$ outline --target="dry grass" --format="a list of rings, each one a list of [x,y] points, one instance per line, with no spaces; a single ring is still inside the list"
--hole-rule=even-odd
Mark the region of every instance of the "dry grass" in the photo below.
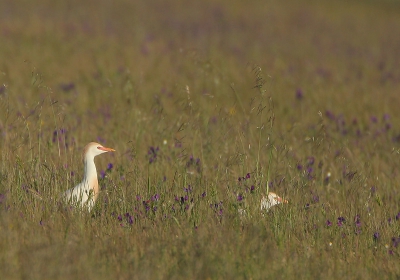
[[[356,278],[365,279],[394,279],[400,277],[399,257],[400,233],[399,153],[400,117],[399,112],[400,56],[400,6],[394,1],[360,3],[356,1],[285,1],[248,1],[232,4],[222,0],[197,3],[154,1],[140,3],[99,1],[93,2],[70,1],[66,4],[41,1],[0,2],[1,57],[0,104],[0,273],[3,279],[166,279],[320,279]],[[58,194],[80,181],[82,176],[81,150],[89,141],[97,141],[118,151],[96,158],[102,192],[92,213],[81,213],[58,203]],[[259,200],[269,189],[291,201],[263,215],[259,211]],[[246,209],[246,216],[238,216],[238,208]]]

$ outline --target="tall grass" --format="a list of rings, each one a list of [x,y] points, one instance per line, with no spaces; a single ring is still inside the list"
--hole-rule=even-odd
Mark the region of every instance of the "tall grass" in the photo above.
[[[57,3],[42,0],[34,2],[1,3],[0,124],[0,274],[2,279],[215,279],[324,278],[396,279],[400,276],[399,257],[400,251],[399,136],[398,91],[400,79],[398,50],[400,46],[399,31],[399,5],[392,1],[362,3],[351,1],[258,2],[254,1],[232,4],[222,0],[191,3],[180,1],[135,3],[120,1],[111,5],[108,1]],[[118,151],[95,158],[102,192],[93,211],[86,213],[60,203],[59,194],[79,182],[83,175],[82,150],[89,141],[97,141]],[[279,205],[265,213],[260,213],[260,198],[270,190],[289,200],[289,204]],[[239,215],[238,209],[246,209],[246,215]]]

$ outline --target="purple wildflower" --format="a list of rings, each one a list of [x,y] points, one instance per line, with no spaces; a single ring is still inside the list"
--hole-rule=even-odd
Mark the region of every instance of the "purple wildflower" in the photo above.
[[[112,170],[113,166],[112,162],[111,164],[110,162],[107,167],[107,170],[110,171]]]
[[[242,201],[243,200],[243,196],[242,195],[238,195],[237,198],[238,201]]]
[[[148,151],[149,161],[150,164],[156,161],[157,157],[157,152],[158,154],[159,149],[158,147],[154,148],[155,147],[151,146]]]
[[[4,203],[2,202],[5,201],[6,195],[4,194],[0,194],[0,203]]]
[[[187,169],[188,168],[192,167],[196,169],[196,171],[200,173],[201,169],[200,159],[199,158],[195,159],[194,158],[192,154],[189,158],[189,159],[186,164]]]
[[[345,223],[345,218],[343,217],[338,217],[338,221],[337,224],[339,227],[343,226],[343,223]]]
[[[383,115],[383,121],[385,121],[385,122],[390,120],[390,115],[386,113],[386,114]]]
[[[400,212],[398,212],[398,214],[396,216],[396,220],[400,220]]]
[[[326,221],[326,226],[328,227],[332,226],[332,222],[329,220]]]
[[[75,84],[71,82],[67,83],[61,83],[59,86],[61,90],[65,92],[69,92],[75,89]]]
[[[100,178],[103,179],[104,179],[106,175],[105,171],[101,170],[103,171],[100,171]]]
[[[356,215],[354,219],[354,220],[356,227],[361,227],[360,215],[359,217],[359,215]]]
[[[302,171],[303,167],[301,164],[298,164],[297,167],[298,170],[301,171]]]
[[[178,141],[176,141],[174,145],[176,149],[177,148],[181,148],[182,147],[182,143]]]
[[[250,192],[253,192],[255,190],[255,186],[253,184],[250,189]],[[399,213],[400,215],[400,212]]]
[[[206,196],[206,192],[203,192],[201,196],[204,198]]]
[[[158,201],[160,197],[160,195],[159,194],[155,194],[152,198],[152,201]]]
[[[250,173],[247,173],[245,178],[248,179],[250,179]]]
[[[396,238],[397,237],[394,237],[392,239],[392,243],[393,247],[396,247],[397,248],[400,243],[400,236]]]
[[[303,92],[299,87],[296,91],[296,99],[301,100],[303,97]]]
[[[379,232],[375,232],[373,235],[374,242],[375,241],[377,241],[378,240],[380,235],[379,236]]]
[[[335,116],[331,111],[327,110],[325,114],[330,120],[335,120],[336,117]]]

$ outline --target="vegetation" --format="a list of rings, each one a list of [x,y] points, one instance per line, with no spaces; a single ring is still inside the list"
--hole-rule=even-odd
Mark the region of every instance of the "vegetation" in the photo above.
[[[185,1],[18,1],[0,2],[0,55],[0,274],[2,279],[325,279],[395,279],[400,277],[400,117],[398,108],[400,100],[400,33],[400,6],[397,1],[238,1],[234,3],[225,0]],[[82,148],[91,141],[96,141],[118,151],[95,158],[102,192],[92,212],[83,212],[60,203],[59,194],[78,183],[83,177]],[[290,202],[260,213],[260,198],[271,190]],[[237,209],[246,209],[241,216]]]

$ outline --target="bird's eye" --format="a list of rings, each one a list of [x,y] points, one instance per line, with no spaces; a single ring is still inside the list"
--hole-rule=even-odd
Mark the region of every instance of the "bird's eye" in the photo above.
[[[100,145],[99,147],[98,145],[97,149],[101,149]]]

